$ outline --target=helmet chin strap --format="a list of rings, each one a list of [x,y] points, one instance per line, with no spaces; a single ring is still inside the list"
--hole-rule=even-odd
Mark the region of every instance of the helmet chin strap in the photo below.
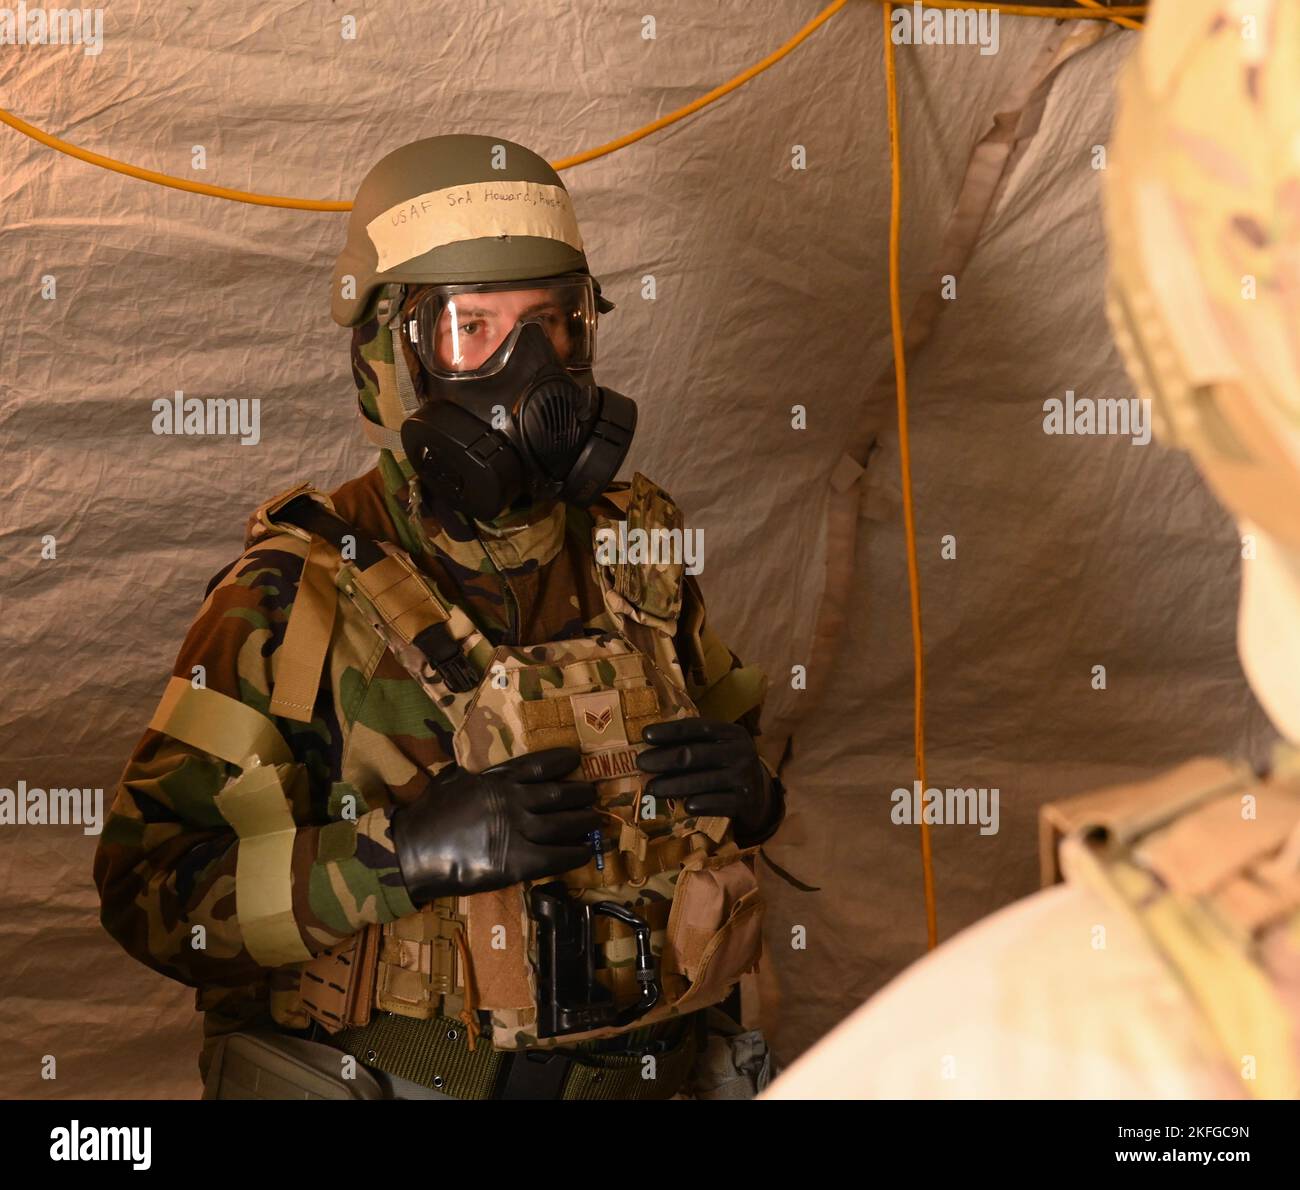
[[[398,398],[404,417],[408,417],[417,411],[421,404],[402,348],[401,315],[407,291],[405,285],[392,285],[378,304],[377,314],[382,324],[387,326],[391,339],[394,367]]]
[[[404,450],[399,432],[378,424],[366,417],[364,411],[358,410],[358,414],[364,436],[379,449],[386,449],[399,456],[404,456]]]
[[[399,400],[404,416],[410,416],[419,408],[420,404],[406,360],[402,352],[400,330],[393,325],[390,329],[394,355],[394,366]]]

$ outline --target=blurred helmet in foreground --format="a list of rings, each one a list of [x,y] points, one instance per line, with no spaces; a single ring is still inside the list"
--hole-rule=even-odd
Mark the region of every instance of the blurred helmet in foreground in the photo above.
[[[1244,667],[1257,695],[1280,731],[1300,743],[1300,4],[1283,0],[1165,0],[1155,5],[1139,45],[1123,69],[1104,190],[1109,241],[1108,315],[1139,396],[1152,397],[1155,432],[1167,443],[1190,451],[1218,496],[1255,540],[1256,557],[1245,558],[1238,641]]]

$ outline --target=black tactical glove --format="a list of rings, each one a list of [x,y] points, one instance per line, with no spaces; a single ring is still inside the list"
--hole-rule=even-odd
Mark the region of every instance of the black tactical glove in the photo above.
[[[594,854],[585,839],[602,824],[592,808],[598,795],[592,782],[559,780],[579,766],[580,754],[573,748],[553,748],[516,757],[475,775],[453,763],[442,769],[416,801],[396,808],[390,822],[402,878],[413,904],[420,905],[441,896],[470,894],[508,887],[524,880],[556,875],[584,865]]]
[[[736,843],[746,847],[765,841],[774,834],[784,815],[784,794],[780,781],[772,777],[759,758],[752,735],[740,724],[700,718],[687,718],[646,725],[642,738],[652,746],[638,755],[636,763],[643,772],[662,774],[647,784],[645,792],[656,798],[684,799],[687,813],[704,816],[725,816],[732,819]]]

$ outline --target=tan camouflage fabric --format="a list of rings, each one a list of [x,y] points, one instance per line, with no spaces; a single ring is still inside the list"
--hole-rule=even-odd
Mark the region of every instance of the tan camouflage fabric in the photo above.
[[[1245,764],[1200,758],[1141,785],[1100,792],[1097,800],[1114,808],[1074,832],[1062,846],[1061,863],[1068,880],[1094,889],[1132,914],[1203,1013],[1244,1091],[1258,1098],[1300,1098],[1300,754],[1288,748],[1279,751],[1269,780],[1258,779]]]
[[[754,967],[761,949],[761,907],[750,852],[732,842],[726,818],[690,816],[679,804],[643,795],[648,779],[635,765],[645,724],[697,714],[674,644],[682,601],[682,563],[663,560],[596,567],[608,621],[583,637],[494,649],[461,613],[447,624],[483,681],[476,690],[454,693],[361,592],[353,567],[343,566],[336,581],[428,696],[451,730],[457,764],[476,772],[524,753],[565,746],[581,753],[581,767],[573,774],[595,782],[609,849],[562,879],[577,900],[618,902],[636,910],[652,928],[651,948],[660,962],[662,994],[656,1007],[632,1023],[542,1039],[537,1030],[537,938],[529,923],[524,885],[443,905],[388,925],[359,953],[375,956],[376,1007],[422,1020],[459,1015],[473,1026],[475,1009],[490,1012],[497,1048],[538,1048],[609,1037],[680,1015],[679,1001],[700,1009],[724,997],[740,976]],[[332,1033],[343,1023],[348,1003],[368,1003],[371,972],[351,944],[304,971],[305,1002],[311,1015]],[[638,1000],[634,942],[628,929],[597,918],[597,978],[623,1007]],[[662,490],[637,472],[625,497],[628,525],[648,533],[681,531],[681,513]],[[447,943],[451,921],[465,924],[466,954],[455,953]],[[618,517],[596,515],[592,540],[615,533]]]
[[[1300,550],[1300,186],[1300,7],[1288,0],[1164,0],[1156,4],[1119,84],[1120,107],[1103,177],[1110,253],[1109,312],[1115,335],[1141,396],[1152,397],[1156,431],[1167,442],[1191,450],[1224,503],[1294,550]]]
[[[1253,688],[1280,729],[1300,740],[1300,635],[1300,181],[1300,6],[1287,0],[1160,0],[1123,74],[1104,187],[1110,254],[1108,314],[1139,396],[1152,398],[1156,434],[1190,451],[1222,501],[1236,514],[1245,541],[1259,537],[1257,553],[1244,551],[1239,649]],[[1071,876],[1102,888],[1131,907],[1211,1024],[1228,1060],[1252,1095],[1296,1097],[1300,1092],[1300,787],[1293,753],[1281,754],[1272,780],[1261,784],[1244,767],[1219,764],[1211,783],[1180,769],[1132,792],[1133,819],[1070,840]]]

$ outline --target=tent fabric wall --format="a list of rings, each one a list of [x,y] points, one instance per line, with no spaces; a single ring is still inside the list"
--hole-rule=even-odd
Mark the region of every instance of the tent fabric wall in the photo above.
[[[820,538],[827,480],[848,435],[872,418],[884,428],[868,466],[850,614],[837,659],[785,767],[792,813],[770,856],[820,891],[800,893],[768,874],[770,964],[781,994],[776,1050],[789,1061],[925,950],[917,829],[890,823],[891,790],[912,783],[911,661],[896,432],[872,382],[890,360],[886,257],[889,176],[879,8],[853,3],[782,63],[685,123],[567,173],[594,270],[619,309],[602,324],[599,378],[639,401],[642,419],[630,464],[669,489],[706,537],[702,587],[723,640],[773,675],[772,715],[795,704],[787,675],[805,658],[826,548]],[[1092,148],[1107,139],[1113,77],[1137,36],[1113,32],[1060,70],[1037,134],[1018,156],[931,341],[909,364],[912,449],[928,671],[929,784],[998,787],[1001,831],[935,827],[939,927],[943,938],[1036,887],[1036,809],[1043,801],[1240,743],[1261,751],[1271,736],[1234,659],[1236,534],[1185,459],[1156,445],[1043,435],[1046,397],[1132,395],[1102,318],[1103,242]],[[3,248],[12,270],[3,294],[0,644],[0,786],[112,787],[156,703],[208,579],[239,551],[246,514],[265,498],[304,479],[328,489],[372,465],[373,452],[357,431],[346,334],[328,320],[326,290],[347,217],[236,204],[147,185],[64,157],[2,129]],[[357,39],[341,39],[337,13],[306,3],[265,4],[238,16],[211,0],[179,11],[116,2],[107,12],[103,53],[35,46],[0,57],[0,85],[14,113],[76,143],[142,166],[265,193],[346,199],[372,163],[397,144],[441,132],[491,132],[557,159],[642,125],[762,58],[819,10],[817,1],[655,5],[655,40],[631,5],[359,3]],[[77,827],[0,827],[0,1096],[195,1096],[198,1092],[193,992],[135,964],[100,929],[90,869],[95,840]],[[900,47],[904,308],[924,284],[970,154],[1010,85],[1059,30],[1052,21],[1003,18],[998,54],[960,46]],[[261,443],[153,435],[151,401],[173,394],[261,399]],[[207,171],[190,170],[194,145],[206,146]],[[792,405],[807,406],[807,429],[791,428]],[[957,559],[940,558],[942,535],[956,536]],[[1095,664],[1107,666],[1107,690],[1089,686]]]

